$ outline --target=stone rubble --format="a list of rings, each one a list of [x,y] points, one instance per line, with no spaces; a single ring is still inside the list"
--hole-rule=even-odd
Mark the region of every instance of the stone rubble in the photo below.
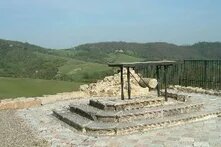
[[[97,83],[92,83],[88,85],[87,84],[83,85],[80,86],[80,91],[84,92],[91,96],[101,96],[116,97],[121,95],[120,78],[120,73],[116,74],[112,75],[114,76],[110,76],[106,77],[102,80],[97,81]],[[136,74],[134,70],[130,69],[132,75],[130,81],[131,91],[131,95],[134,96],[145,96],[149,94],[149,89],[148,87],[144,88],[141,87],[138,82],[140,81],[140,77]],[[124,93],[126,97],[128,96],[127,93],[128,82],[127,81],[127,73],[125,68],[123,72],[124,84]]]

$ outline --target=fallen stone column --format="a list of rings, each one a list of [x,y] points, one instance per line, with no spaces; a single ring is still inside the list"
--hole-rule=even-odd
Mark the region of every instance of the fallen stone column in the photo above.
[[[143,78],[139,80],[139,85],[144,88],[148,87],[148,88],[152,89],[156,88],[156,87],[158,83],[156,79],[150,78]]]

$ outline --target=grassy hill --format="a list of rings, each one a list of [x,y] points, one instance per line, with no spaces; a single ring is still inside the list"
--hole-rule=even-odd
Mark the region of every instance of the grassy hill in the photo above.
[[[115,53],[120,50],[125,55],[133,56],[134,57],[141,58],[145,60],[154,60],[171,59],[175,60],[188,59],[220,59],[221,57],[221,43],[219,42],[215,42],[211,43],[207,42],[202,42],[187,46],[180,46],[172,44],[162,42],[148,43],[136,43],[116,42],[105,42],[101,43],[97,43],[81,45],[71,50],[78,56],[77,58],[89,61],[98,61],[93,59],[93,57],[97,55],[99,61],[105,62],[105,58],[106,58],[112,54]]]
[[[101,78],[110,72],[112,70],[106,66],[108,65],[96,63],[91,63],[76,59],[68,56],[68,51],[64,50],[57,50],[47,49],[40,47],[28,44],[29,43],[24,43],[13,41],[4,40],[0,40],[0,77],[8,77],[27,78],[40,79],[73,81],[82,82],[92,82],[97,79]]]
[[[112,73],[112,69],[107,67],[107,63],[136,61],[155,60],[170,59],[174,60],[189,59],[221,59],[221,42],[216,42],[212,43],[206,42],[202,42],[187,46],[180,46],[172,44],[160,42],[152,43],[137,43],[115,42],[107,42],[87,44],[81,45],[74,48],[58,50],[48,49],[27,43],[5,40],[0,40],[0,77],[15,77],[26,78],[64,80],[68,81],[89,82],[95,81],[96,79],[103,78],[104,76]]]

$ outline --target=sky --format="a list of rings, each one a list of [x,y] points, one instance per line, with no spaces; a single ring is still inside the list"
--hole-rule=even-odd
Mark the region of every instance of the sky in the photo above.
[[[88,43],[110,41],[143,42],[167,42],[182,45],[187,45],[202,41],[221,41],[221,0],[0,0],[0,38],[2,39],[15,40],[34,44],[49,48],[70,48],[81,44]]]

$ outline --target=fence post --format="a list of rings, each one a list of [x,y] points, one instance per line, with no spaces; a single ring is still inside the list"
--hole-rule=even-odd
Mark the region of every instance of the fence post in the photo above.
[[[207,86],[207,60],[204,60],[204,74],[203,72],[204,78],[204,87],[206,90]]]
[[[164,66],[164,84],[165,88],[164,86],[165,90],[165,101],[168,101],[167,92],[167,73],[168,67],[166,66]]]
[[[159,98],[160,94],[160,86],[159,83],[160,85],[160,81],[159,78],[160,80],[159,70],[159,66],[156,66],[156,68],[157,80],[158,84],[157,85],[157,93]]]
[[[187,87],[187,69],[186,71],[187,67],[186,69],[187,64],[186,66],[186,60],[184,60],[184,67],[185,79],[184,78],[185,82],[185,86]]]
[[[183,84],[182,80],[183,78],[183,74],[180,73],[183,73],[183,61],[180,65],[179,63],[178,69],[178,73],[177,71],[179,81],[177,82],[179,82],[178,85],[182,85]]]

